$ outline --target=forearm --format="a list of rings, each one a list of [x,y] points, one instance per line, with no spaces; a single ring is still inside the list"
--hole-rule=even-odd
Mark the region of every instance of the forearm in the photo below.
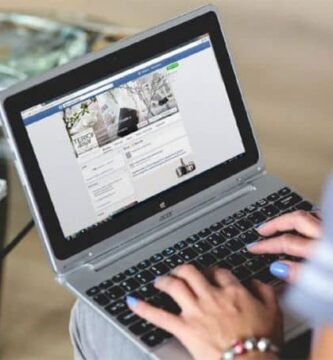
[[[318,332],[316,335],[315,342],[314,342],[311,354],[311,359],[314,360],[318,359],[323,360],[328,360],[332,359],[333,349],[333,326],[325,326],[318,330]]]

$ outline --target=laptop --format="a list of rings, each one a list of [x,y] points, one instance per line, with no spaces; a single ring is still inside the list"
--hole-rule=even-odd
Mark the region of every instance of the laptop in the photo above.
[[[155,359],[189,359],[190,355],[174,337],[139,318],[128,309],[124,301],[125,295],[132,294],[174,313],[181,311],[172,299],[154,288],[153,281],[158,276],[166,274],[180,264],[191,263],[201,271],[215,265],[229,269],[245,284],[251,278],[278,285],[267,269],[276,256],[253,256],[246,251],[246,244],[260,239],[255,226],[281,214],[297,209],[312,210],[312,204],[284,182],[266,172],[228,51],[215,6],[208,5],[119,42],[95,54],[90,54],[41,76],[20,84],[1,94],[1,115],[7,139],[38,230],[57,281],[107,320],[117,329]],[[285,338],[290,339],[307,329],[307,324],[286,313]]]

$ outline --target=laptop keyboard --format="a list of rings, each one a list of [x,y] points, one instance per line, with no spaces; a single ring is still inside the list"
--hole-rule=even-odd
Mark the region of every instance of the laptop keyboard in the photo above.
[[[167,274],[177,266],[187,263],[192,264],[201,271],[213,266],[219,266],[230,270],[245,286],[250,279],[255,278],[267,283],[280,282],[268,272],[270,263],[282,256],[262,255],[253,255],[247,251],[246,244],[262,239],[254,228],[258,225],[284,213],[290,212],[298,209],[309,211],[313,210],[313,205],[286,187],[235,213],[179,242],[148,258],[120,273],[87,290],[86,294],[96,303],[103,308],[122,325],[127,327],[131,333],[139,337],[142,342],[151,348],[166,341],[173,336],[140,318],[128,309],[125,301],[126,295],[132,295],[175,314],[180,313],[180,308],[168,295],[156,289],[153,284],[154,279],[159,276]]]

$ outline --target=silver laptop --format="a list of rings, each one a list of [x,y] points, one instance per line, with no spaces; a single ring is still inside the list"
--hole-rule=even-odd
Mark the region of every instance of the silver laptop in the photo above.
[[[6,135],[41,238],[57,280],[106,319],[125,336],[137,344],[138,350],[148,352],[156,359],[189,359],[189,355],[179,342],[164,331],[142,321],[127,308],[123,297],[132,294],[173,312],[181,311],[171,298],[158,292],[152,284],[155,277],[165,274],[182,263],[191,263],[201,270],[216,265],[230,269],[245,285],[253,276],[267,283],[278,284],[267,269],[273,257],[251,256],[244,246],[260,238],[254,226],[280,214],[298,209],[312,210],[312,205],[283,182],[267,173],[258,148],[230,58],[215,8],[206,6],[115,44],[96,54],[91,54],[48,73],[12,88],[1,94],[1,114]],[[285,325],[285,338],[290,339],[303,331],[307,325],[287,314]]]

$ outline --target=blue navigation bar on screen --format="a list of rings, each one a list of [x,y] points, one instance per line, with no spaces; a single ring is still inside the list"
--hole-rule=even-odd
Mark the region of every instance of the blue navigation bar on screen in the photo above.
[[[157,70],[165,67],[170,64],[190,56],[196,53],[204,50],[212,46],[209,40],[207,40],[191,48],[185,50],[144,68],[133,72],[120,78],[110,82],[110,88],[108,89],[105,88],[106,85],[102,86],[103,90],[98,93],[98,87],[94,90],[90,91],[95,93],[93,95],[89,93],[81,95],[80,97],[76,99],[68,100],[64,103],[55,105],[47,109],[41,111],[33,115],[23,119],[25,126],[27,126],[33,123],[44,119],[55,113],[59,112],[68,107],[72,107],[72,106],[92,97],[92,96],[96,96],[109,90],[118,87],[123,84],[127,83]],[[65,104],[70,102],[71,105],[65,106]]]

